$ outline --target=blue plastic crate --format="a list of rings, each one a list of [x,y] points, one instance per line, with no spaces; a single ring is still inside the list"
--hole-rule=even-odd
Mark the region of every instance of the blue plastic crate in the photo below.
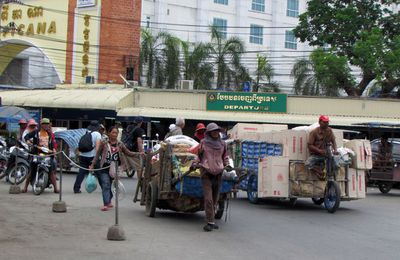
[[[201,178],[197,177],[185,176],[182,181],[179,182],[175,184],[175,188],[177,192],[183,195],[194,198],[203,198],[203,191]],[[233,188],[234,184],[234,180],[223,180],[222,183],[220,190],[220,193],[226,193],[230,192]]]

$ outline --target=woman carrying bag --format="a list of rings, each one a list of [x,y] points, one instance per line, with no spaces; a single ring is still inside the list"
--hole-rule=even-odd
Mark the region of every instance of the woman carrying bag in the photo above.
[[[111,202],[113,195],[111,189],[111,184],[116,174],[116,165],[119,166],[120,165],[126,168],[128,163],[126,156],[132,157],[137,154],[128,150],[124,144],[117,139],[119,132],[117,127],[114,126],[110,128],[108,136],[109,136],[108,141],[102,141],[98,151],[91,164],[90,169],[94,169],[96,167],[103,170],[98,171],[97,175],[99,183],[102,189],[103,205],[100,211],[106,211],[113,206]]]

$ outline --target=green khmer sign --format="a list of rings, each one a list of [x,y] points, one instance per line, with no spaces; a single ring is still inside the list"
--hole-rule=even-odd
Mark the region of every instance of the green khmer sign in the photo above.
[[[232,92],[207,92],[207,110],[219,111],[254,112],[260,112],[287,113],[287,94],[258,93]]]

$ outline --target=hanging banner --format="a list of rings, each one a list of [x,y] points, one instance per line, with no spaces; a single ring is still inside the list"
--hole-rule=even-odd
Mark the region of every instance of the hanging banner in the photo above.
[[[287,94],[263,93],[255,93],[233,92],[207,92],[207,110],[214,111],[227,111],[244,112],[285,113],[287,112]]]

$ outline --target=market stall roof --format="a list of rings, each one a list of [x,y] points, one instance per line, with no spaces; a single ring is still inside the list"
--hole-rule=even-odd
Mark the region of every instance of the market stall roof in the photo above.
[[[63,108],[94,109],[112,110],[116,111],[120,109],[131,105],[133,99],[132,90],[126,89],[113,90],[107,89],[57,89],[53,90],[27,90],[5,91],[0,92],[0,94],[3,105],[8,105],[30,107],[40,107]]]
[[[11,123],[18,123],[20,119],[24,119],[27,120],[31,118],[31,117],[27,110],[24,109],[24,108],[12,106],[1,106],[0,109],[0,122]]]
[[[294,124],[307,125],[312,124],[318,121],[319,114],[311,115],[283,113],[276,114],[272,113],[260,113],[238,112],[225,112],[211,111],[191,110],[156,108],[141,107],[141,108],[130,107],[122,109],[118,112],[117,116],[140,116],[160,118],[169,118],[182,117],[187,119],[198,120],[232,121],[241,122],[257,122],[283,124]],[[365,117],[338,116],[330,115],[330,124],[336,126],[351,126],[358,123],[368,121],[392,123],[397,123],[396,119],[378,118],[373,117],[369,118]]]

